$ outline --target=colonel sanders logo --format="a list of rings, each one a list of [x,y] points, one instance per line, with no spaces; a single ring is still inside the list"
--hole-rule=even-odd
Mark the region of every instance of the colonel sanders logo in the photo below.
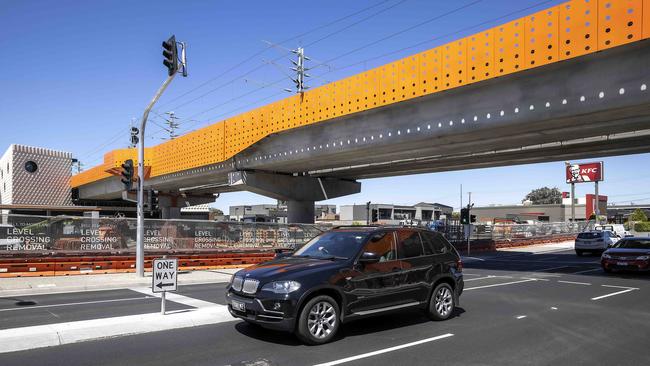
[[[569,170],[571,178],[571,181],[576,182],[584,182],[585,180],[589,181],[588,177],[584,177],[580,175],[580,166],[576,164],[572,165],[570,165]]]

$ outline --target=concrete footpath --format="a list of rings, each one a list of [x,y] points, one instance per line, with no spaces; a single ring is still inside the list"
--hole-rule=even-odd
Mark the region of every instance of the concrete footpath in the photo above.
[[[94,291],[138,287],[150,287],[152,280],[151,273],[146,273],[144,278],[137,277],[135,273],[127,273],[92,275],[59,276],[49,277],[34,277],[0,278],[0,297],[22,295],[50,294],[68,292]],[[221,269],[213,270],[179,272],[178,279],[178,285],[229,282],[231,275],[239,269]]]

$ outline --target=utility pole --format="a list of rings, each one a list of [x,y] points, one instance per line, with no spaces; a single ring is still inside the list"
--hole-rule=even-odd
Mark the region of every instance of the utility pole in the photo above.
[[[172,140],[178,137],[175,130],[179,128],[179,123],[175,121],[178,119],[173,111],[169,111],[171,112],[165,112],[169,117],[165,120],[168,127],[169,136],[169,140]]]
[[[291,61],[294,67],[290,69],[296,72],[296,77],[291,79],[296,86],[296,93],[302,93],[310,87],[304,85],[305,78],[310,77],[310,75],[306,73],[309,69],[305,67],[305,61],[311,60],[309,57],[305,56],[303,47],[300,47],[295,50],[290,51],[298,56],[295,62],[294,60]]]
[[[571,191],[570,195],[571,203],[571,221],[573,225],[575,222],[575,182],[571,181]],[[569,161],[565,161],[565,165],[567,170],[569,168],[571,164]]]
[[[136,252],[136,272],[138,277],[144,277],[144,182],[145,176],[144,172],[145,150],[144,146],[145,138],[145,129],[148,116],[154,105],[179,71],[178,45],[181,46],[180,64],[183,76],[187,77],[186,46],[184,42],[176,42],[175,36],[172,35],[168,40],[162,43],[164,60],[163,63],[168,69],[168,76],[156,93],[144,111],[138,135],[139,143],[138,158],[137,223]]]

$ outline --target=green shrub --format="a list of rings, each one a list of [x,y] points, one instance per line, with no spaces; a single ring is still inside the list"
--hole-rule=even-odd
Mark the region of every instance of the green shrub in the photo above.
[[[650,222],[639,222],[634,225],[634,230],[637,232],[650,232]]]

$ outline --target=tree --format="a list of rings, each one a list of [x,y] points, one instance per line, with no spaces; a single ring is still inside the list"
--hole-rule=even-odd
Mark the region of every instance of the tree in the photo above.
[[[629,217],[629,221],[642,222],[648,221],[648,218],[644,211],[639,208],[637,208]]]
[[[535,189],[526,195],[522,202],[530,201],[534,204],[560,204],[562,201],[562,194],[557,187],[552,188],[546,187],[540,187],[542,188]]]

